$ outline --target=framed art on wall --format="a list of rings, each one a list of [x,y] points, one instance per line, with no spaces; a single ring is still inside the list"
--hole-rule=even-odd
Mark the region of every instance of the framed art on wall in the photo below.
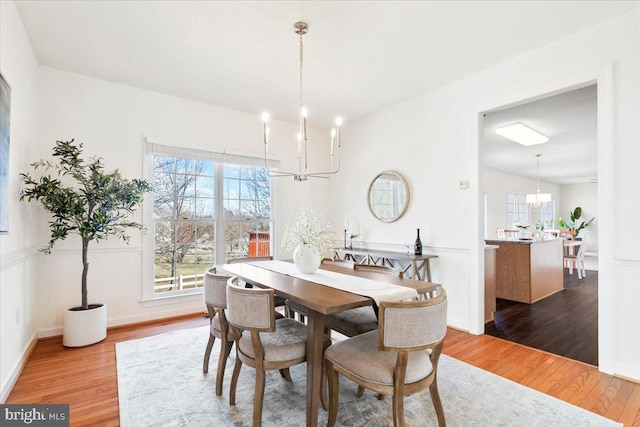
[[[0,72],[0,234],[8,233],[9,189],[9,155],[10,149],[9,145],[10,139],[10,97],[11,89]]]

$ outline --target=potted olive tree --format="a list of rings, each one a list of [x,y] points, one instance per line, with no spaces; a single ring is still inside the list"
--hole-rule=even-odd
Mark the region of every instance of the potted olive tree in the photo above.
[[[55,172],[54,177],[47,173],[36,179],[26,172],[20,175],[25,186],[20,195],[20,200],[39,201],[52,217],[48,224],[51,232],[49,244],[40,250],[48,255],[58,240],[64,240],[70,234],[80,235],[82,251],[81,305],[69,309],[65,312],[63,333],[63,345],[70,347],[80,347],[98,342],[106,338],[106,304],[88,304],[87,279],[89,265],[87,257],[90,242],[102,240],[114,235],[128,243],[130,237],[125,233],[128,228],[143,229],[142,224],[128,220],[129,215],[142,203],[144,193],[150,191],[151,187],[146,181],[137,179],[128,180],[122,177],[118,170],[106,174],[101,158],[93,157],[87,160],[82,158],[83,151],[82,144],[76,144],[73,139],[69,141],[57,141],[53,149],[54,160],[41,160],[30,165],[35,169]]]

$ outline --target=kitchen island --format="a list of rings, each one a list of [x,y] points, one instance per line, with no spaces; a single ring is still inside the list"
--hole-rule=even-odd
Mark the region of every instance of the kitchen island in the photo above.
[[[495,269],[496,298],[531,304],[543,299],[564,289],[563,282],[563,243],[561,238],[540,241],[503,239],[485,240],[486,244],[500,246],[496,250]]]

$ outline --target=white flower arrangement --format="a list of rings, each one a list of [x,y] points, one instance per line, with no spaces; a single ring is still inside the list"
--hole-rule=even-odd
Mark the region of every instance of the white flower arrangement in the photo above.
[[[320,223],[313,210],[305,211],[304,208],[300,208],[293,225],[285,224],[285,230],[283,234],[282,246],[287,249],[293,249],[302,244],[306,244],[317,249],[319,251],[323,251],[331,249],[333,241],[328,223],[323,227]]]

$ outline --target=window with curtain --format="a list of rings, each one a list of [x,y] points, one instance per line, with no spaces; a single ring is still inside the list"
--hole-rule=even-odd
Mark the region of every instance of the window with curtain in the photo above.
[[[215,263],[223,263],[226,259],[251,256],[267,256],[271,254],[272,204],[271,180],[267,170],[254,164],[232,163],[233,160],[246,160],[237,156],[229,161],[220,156],[205,160],[196,155],[188,159],[189,153],[178,155],[153,153],[153,294],[186,293],[203,287],[203,273]]]

